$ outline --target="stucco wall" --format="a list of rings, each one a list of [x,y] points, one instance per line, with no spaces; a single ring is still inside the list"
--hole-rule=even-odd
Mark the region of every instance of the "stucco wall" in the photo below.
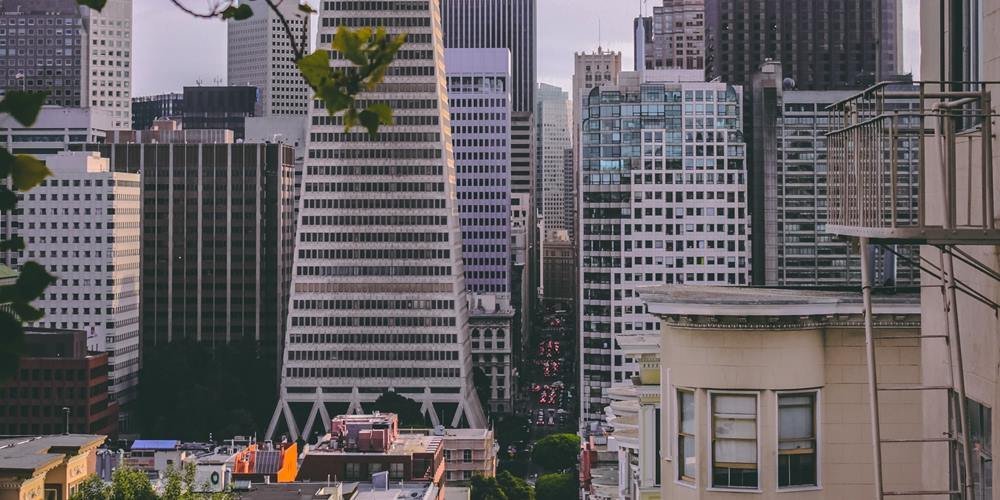
[[[758,442],[759,498],[831,499],[870,498],[873,492],[872,451],[863,329],[857,321],[846,327],[825,327],[820,323],[788,330],[695,328],[663,322],[662,352],[663,408],[661,445],[664,451],[662,497],[680,500],[732,498],[743,493],[711,489],[711,421],[709,397],[712,390],[742,390],[758,392]],[[817,389],[819,487],[801,489],[792,494],[777,489],[777,391]],[[698,484],[694,487],[676,482],[676,392],[677,387],[695,389],[695,417],[697,424]],[[920,349],[914,340],[887,339],[878,341],[879,383],[918,383],[920,375]],[[884,394],[881,405],[884,437],[915,437],[921,433],[920,395],[912,391]],[[889,488],[912,483],[919,473],[919,445],[905,444],[886,449],[886,478]],[[916,327],[878,329],[878,335],[916,334]]]

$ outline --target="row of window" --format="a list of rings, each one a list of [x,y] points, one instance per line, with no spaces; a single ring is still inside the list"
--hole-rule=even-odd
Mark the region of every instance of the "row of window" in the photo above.
[[[456,379],[460,377],[461,370],[457,368],[420,368],[416,367],[398,368],[349,368],[307,367],[286,367],[286,376],[294,378],[362,378],[366,379],[377,378],[447,378]]]
[[[337,333],[292,333],[290,337],[290,343],[295,344],[364,344],[369,345],[382,344],[457,344],[457,335],[451,334],[409,333],[404,334],[390,333],[355,333],[351,334]]]
[[[401,316],[387,317],[313,317],[293,316],[291,326],[298,327],[320,326],[325,327],[445,327],[456,327],[456,317],[405,317]]]
[[[458,351],[416,351],[412,350],[398,351],[385,350],[346,351],[319,351],[315,350],[299,351],[288,351],[288,361],[329,361],[334,360],[347,361],[439,361],[458,360]]]

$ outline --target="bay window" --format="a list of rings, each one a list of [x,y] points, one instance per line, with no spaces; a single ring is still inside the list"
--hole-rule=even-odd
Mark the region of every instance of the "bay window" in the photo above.
[[[695,414],[694,393],[690,391],[677,390],[677,414],[678,418],[677,439],[677,451],[678,479],[687,482],[694,482],[697,476],[697,467],[695,433]]]
[[[758,485],[757,422],[757,394],[727,394],[717,393],[711,395],[712,411],[712,486],[718,488],[745,488],[756,489]]]
[[[778,394],[778,487],[817,486],[816,411],[816,393]]]

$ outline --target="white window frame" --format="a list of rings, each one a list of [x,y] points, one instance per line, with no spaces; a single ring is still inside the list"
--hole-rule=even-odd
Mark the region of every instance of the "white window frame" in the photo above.
[[[698,413],[698,390],[694,388],[678,387],[673,387],[672,398],[675,403],[671,405],[673,409],[671,416],[672,423],[671,428],[670,448],[676,452],[672,454],[674,464],[672,476],[674,484],[680,485],[692,489],[698,489],[701,479],[701,465],[700,460],[696,462],[696,475],[693,482],[680,479],[680,463],[681,453],[678,446],[678,438],[680,434],[680,415],[681,407],[677,402],[681,392],[691,392],[693,401],[695,427],[696,427],[694,436],[695,446],[695,455],[697,461],[698,456],[698,435],[697,431]]]
[[[776,452],[774,461],[775,469],[774,475],[776,488],[778,493],[788,493],[823,490],[822,465],[822,456],[823,452],[822,439],[822,404],[820,388],[774,391],[774,419],[775,439],[774,443]],[[780,435],[780,418],[779,399],[781,395],[806,394],[813,394],[814,400],[814,430],[816,445],[816,485],[810,486],[792,486],[782,487],[778,486],[780,471],[778,464],[778,450]]]
[[[706,491],[746,493],[761,493],[762,466],[761,459],[761,403],[762,391],[732,390],[707,390],[707,422],[709,450],[709,458],[707,465],[709,476]],[[756,411],[755,419],[756,429],[756,459],[758,480],[756,488],[746,488],[718,487],[713,485],[712,478],[715,460],[714,451],[714,427],[713,422],[714,414],[713,395],[746,395],[754,396]]]

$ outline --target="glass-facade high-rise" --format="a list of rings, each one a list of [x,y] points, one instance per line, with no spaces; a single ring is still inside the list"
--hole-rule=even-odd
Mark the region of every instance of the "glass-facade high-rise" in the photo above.
[[[636,374],[637,364],[618,350],[616,338],[630,335],[659,335],[659,321],[647,312],[635,289],[665,283],[747,285],[750,267],[749,220],[747,210],[746,146],[741,135],[742,115],[742,88],[717,82],[683,81],[684,73],[648,71],[644,73],[622,73],[620,85],[594,88],[585,99],[582,136],[580,285],[581,289],[581,415],[584,420],[600,420],[609,401],[606,389]]]

